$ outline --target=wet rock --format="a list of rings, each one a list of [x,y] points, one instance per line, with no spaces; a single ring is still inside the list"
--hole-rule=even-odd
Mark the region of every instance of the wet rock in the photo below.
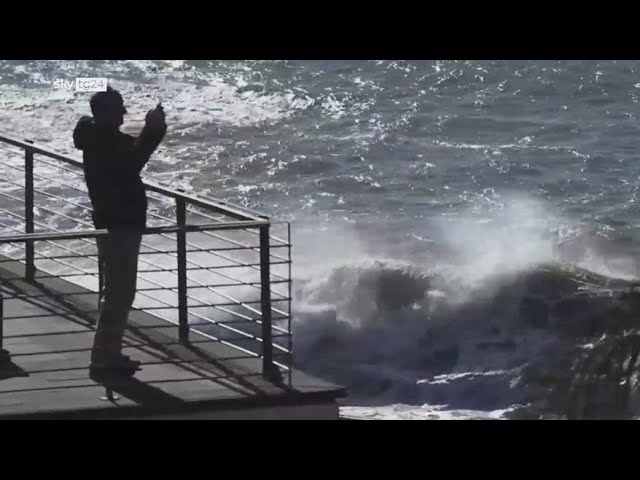
[[[534,328],[546,328],[549,324],[549,308],[546,302],[542,299],[530,297],[526,297],[520,302],[519,315],[523,322],[527,325]]]
[[[614,305],[607,309],[593,314],[588,319],[591,330],[591,336],[598,336],[604,334],[621,334],[626,330],[638,327],[638,319],[636,315],[630,315],[625,309],[618,305]]]
[[[424,300],[430,287],[430,281],[427,277],[413,273],[405,269],[386,267],[383,263],[361,273],[355,286],[354,296],[363,298],[373,303],[378,310],[397,310],[410,307]],[[344,285],[335,290],[334,295],[339,296],[344,291]],[[343,275],[349,277],[349,271],[345,271],[342,275],[336,275],[337,281]]]
[[[424,278],[411,276],[400,270],[389,270],[381,272],[377,280],[376,291],[376,302],[379,307],[394,310],[408,307],[419,301],[424,299],[429,285],[428,279]]]
[[[586,294],[579,294],[561,300],[552,305],[549,314],[549,326],[561,334],[573,337],[586,337],[591,335],[592,331],[592,320],[589,318],[594,316],[594,311],[599,311],[599,305],[592,297]]]
[[[637,314],[640,306],[640,295],[622,293],[612,296],[593,296],[585,293],[569,297],[561,300],[552,305],[550,312],[550,325],[561,334],[576,337],[594,337],[604,334],[611,334],[622,333],[626,330],[640,327],[640,318]]]
[[[560,317],[565,317],[573,315],[582,315],[590,310],[594,305],[593,299],[589,294],[583,293],[585,294],[578,294],[566,297],[554,303],[550,312],[555,316]]]
[[[569,275],[567,271],[559,267],[549,266],[551,267],[542,267],[530,273],[525,279],[525,284],[530,295],[542,297],[551,300],[561,298],[576,292],[578,285],[574,279]]]
[[[452,345],[438,350],[434,351],[432,357],[432,361],[437,365],[445,369],[450,369],[454,368],[459,358],[459,345]]]
[[[449,372],[455,367],[458,361],[460,353],[459,346],[456,344],[446,346],[433,348],[434,349],[423,350],[418,361],[422,370],[432,375],[436,375]]]
[[[493,336],[500,335],[501,331],[502,330],[498,327],[494,325],[491,325],[488,331],[489,335],[495,335]]]
[[[623,291],[617,296],[618,303],[624,308],[630,312],[634,313],[640,311],[640,292],[638,289],[639,287],[634,285],[631,289]]]
[[[638,416],[640,404],[640,389],[638,361],[640,350],[640,332],[636,330],[614,335],[605,335],[584,346],[575,345],[556,356],[549,356],[546,363],[525,369],[523,373],[523,380],[527,387],[530,403],[527,409],[531,414],[535,413],[542,416],[559,415],[569,419],[620,419]]]
[[[515,341],[511,339],[506,339],[499,341],[485,341],[477,343],[477,348],[482,351],[493,350],[508,352],[514,352],[517,346]]]

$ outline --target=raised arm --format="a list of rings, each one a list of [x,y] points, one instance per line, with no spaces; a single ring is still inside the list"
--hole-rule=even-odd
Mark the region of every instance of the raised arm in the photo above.
[[[146,116],[144,128],[138,137],[129,137],[131,142],[131,154],[120,167],[130,171],[132,170],[138,175],[146,164],[165,136],[167,128],[164,112],[159,104],[155,109],[150,111]]]

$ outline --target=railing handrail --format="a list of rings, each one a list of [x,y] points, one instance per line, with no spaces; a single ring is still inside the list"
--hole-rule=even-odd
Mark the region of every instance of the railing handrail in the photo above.
[[[209,197],[205,198],[185,193],[184,191],[172,189],[161,185],[155,182],[143,179],[143,183],[148,190],[156,192],[175,199],[183,199],[193,205],[203,207],[226,215],[240,220],[257,221],[262,221],[269,218],[267,215],[258,212],[226,201]],[[54,152],[29,140],[19,140],[5,134],[0,134],[0,142],[7,143],[22,148],[27,151],[31,151],[68,164],[80,169],[83,169],[83,161]]]
[[[263,221],[231,222],[225,223],[216,223],[192,225],[188,224],[183,226],[178,225],[174,225],[155,227],[148,227],[142,231],[142,235],[167,233],[188,232],[199,232],[215,230],[232,230],[246,228],[257,228],[268,226],[269,222],[265,220]],[[104,229],[97,230],[74,230],[50,233],[37,233],[0,236],[0,244],[11,243],[20,243],[28,241],[71,240],[86,238],[94,238],[104,236],[108,234],[108,230]]]

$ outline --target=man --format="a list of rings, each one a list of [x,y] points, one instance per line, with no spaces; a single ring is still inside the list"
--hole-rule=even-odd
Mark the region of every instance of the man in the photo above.
[[[93,208],[92,217],[96,229],[107,229],[109,233],[97,239],[98,254],[103,276],[103,289],[97,328],[91,355],[91,370],[101,372],[134,372],[141,364],[122,354],[122,341],[129,313],[135,297],[137,285],[137,269],[142,233],[146,227],[147,196],[139,174],[166,134],[165,115],[160,105],[148,112],[143,130],[137,138],[120,132],[126,110],[121,94],[109,86],[106,92],[97,92],[90,100],[92,117],[85,116],[80,119],[73,133],[75,147],[83,151],[83,165],[86,183]]]

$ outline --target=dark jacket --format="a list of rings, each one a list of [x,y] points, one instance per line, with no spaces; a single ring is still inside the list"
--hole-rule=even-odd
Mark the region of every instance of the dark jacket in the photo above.
[[[93,221],[96,229],[127,228],[144,229],[146,225],[147,201],[145,188],[140,177],[141,171],[164,137],[167,129],[155,130],[145,126],[138,139],[117,130],[111,130],[98,126],[91,117],[84,116],[80,119],[73,133],[75,147],[83,151],[83,167],[90,198],[93,208]]]

